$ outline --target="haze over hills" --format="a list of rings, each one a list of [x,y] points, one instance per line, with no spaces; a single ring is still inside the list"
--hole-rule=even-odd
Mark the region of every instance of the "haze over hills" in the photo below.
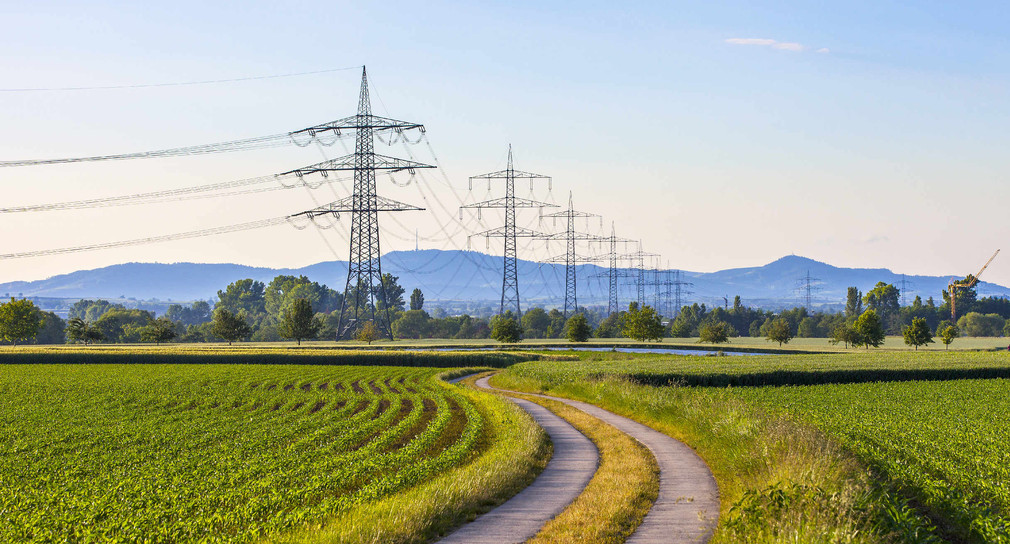
[[[0,292],[12,296],[56,298],[134,298],[139,300],[184,301],[216,299],[216,292],[235,280],[246,278],[267,282],[279,274],[302,275],[339,290],[344,286],[347,263],[339,261],[326,261],[300,268],[284,269],[261,268],[234,264],[184,263],[127,263],[55,276],[44,280],[0,284]],[[722,305],[724,296],[740,295],[745,304],[770,309],[797,306],[801,300],[801,278],[809,274],[813,279],[813,306],[836,310],[844,304],[847,286],[857,286],[864,292],[880,281],[900,285],[903,277],[886,269],[842,268],[798,256],[787,256],[762,266],[732,269],[709,273],[683,271],[683,280],[690,282],[683,301]],[[501,258],[473,251],[420,250],[392,252],[383,257],[383,270],[397,276],[408,292],[415,287],[422,288],[429,306],[458,307],[460,303],[496,309],[501,289]],[[564,292],[564,266],[520,261],[520,286],[524,307],[535,305],[562,305]],[[581,264],[578,268],[579,303],[585,305],[606,305],[608,291],[605,267]],[[915,275],[905,277],[910,301],[915,294],[939,300],[950,277]],[[1010,288],[981,281],[979,296],[1010,296]],[[624,278],[619,295],[621,305],[638,296],[631,278]],[[647,302],[652,305],[657,288],[648,284],[645,290]]]

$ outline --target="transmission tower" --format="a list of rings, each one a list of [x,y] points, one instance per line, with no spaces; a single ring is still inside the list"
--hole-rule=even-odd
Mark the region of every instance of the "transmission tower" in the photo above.
[[[907,305],[907,297],[906,293],[910,288],[914,287],[914,283],[910,280],[907,280],[905,274],[902,274],[900,284],[900,301],[899,305],[903,307]]]
[[[517,262],[517,237],[542,238],[544,234],[516,225],[516,208],[533,208],[558,207],[554,204],[515,197],[515,179],[530,179],[531,189],[535,180],[551,180],[548,176],[513,169],[512,145],[509,145],[507,169],[470,177],[470,190],[474,179],[495,180],[505,180],[505,197],[461,206],[460,213],[466,208],[473,208],[479,210],[489,208],[505,209],[505,225],[472,235],[477,236],[504,238],[504,253],[502,295],[499,314],[503,314],[506,310],[514,308],[517,320],[521,315]]]
[[[686,281],[682,279],[682,271],[675,269],[672,284],[674,286],[675,308],[673,314],[675,318],[680,312],[684,304],[684,297],[693,292],[685,288],[687,287],[693,286],[693,283]]]
[[[621,256],[622,259],[630,261],[634,264],[639,307],[645,305],[645,258],[659,257],[658,254],[644,252],[641,248],[641,243],[639,243],[639,249],[632,253]]]
[[[804,306],[809,313],[812,307],[812,296],[815,291],[819,291],[821,289],[816,285],[820,280],[817,278],[812,278],[808,269],[805,275],[798,280],[800,284],[799,290],[800,289],[804,302]]]
[[[376,171],[398,172],[405,170],[413,174],[415,168],[435,168],[431,165],[375,154],[374,149],[375,133],[390,132],[400,133],[413,129],[424,131],[423,125],[372,115],[366,72],[363,67],[357,114],[343,119],[304,129],[291,134],[306,133],[314,137],[321,133],[330,132],[338,135],[344,130],[355,130],[355,153],[285,173],[300,177],[317,173],[325,177],[330,172],[352,170],[354,181],[352,196],[306,213],[311,216],[327,214],[351,213],[350,252],[347,278],[337,328],[337,340],[343,338],[356,328],[363,317],[377,324],[382,334],[392,340],[388,300],[382,280],[378,219],[378,212],[417,210],[424,209],[381,197],[376,194]],[[386,319],[377,319],[377,305],[381,301]]]
[[[565,232],[545,235],[545,240],[564,240],[566,244],[566,255],[549,258],[546,262],[551,263],[564,262],[566,268],[564,316],[567,320],[569,307],[575,313],[578,308],[577,302],[576,271],[576,263],[589,261],[585,259],[580,261],[576,252],[576,241],[597,241],[599,236],[575,231],[575,218],[585,218],[588,224],[588,218],[601,216],[587,212],[575,211],[571,191],[567,210],[544,215],[544,218],[552,218],[555,222],[559,218],[564,218],[566,222],[566,228]]]
[[[626,245],[634,240],[616,237],[614,226],[612,221],[611,235],[606,237],[597,237],[596,241],[608,244],[608,252],[589,260],[589,262],[594,262],[606,261],[609,265],[608,272],[600,274],[595,274],[591,277],[604,277],[608,278],[609,287],[608,306],[608,316],[620,310],[618,303],[618,277],[627,277],[627,272],[617,269],[617,263],[620,256],[617,250],[617,244],[622,243]]]

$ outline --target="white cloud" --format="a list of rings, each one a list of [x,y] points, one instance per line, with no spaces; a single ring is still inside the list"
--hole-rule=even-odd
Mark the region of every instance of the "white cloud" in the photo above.
[[[806,46],[796,42],[782,42],[773,39],[757,38],[730,38],[725,40],[726,43],[737,45],[747,45],[764,46],[786,51],[800,52],[810,49]],[[825,54],[830,52],[828,48],[821,48],[816,50],[817,53]]]
[[[776,40],[770,39],[740,38],[732,38],[725,40],[728,43],[740,45],[773,45],[778,43]]]

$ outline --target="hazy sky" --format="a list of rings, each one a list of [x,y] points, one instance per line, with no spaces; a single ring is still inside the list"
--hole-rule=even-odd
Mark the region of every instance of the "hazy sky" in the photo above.
[[[1010,53],[1006,29],[1010,9],[1004,3],[892,2],[844,1],[825,7],[823,2],[527,2],[475,3],[417,2],[122,2],[1,2],[0,12],[0,89],[159,83],[256,76],[368,65],[376,113],[426,124],[428,141],[444,168],[402,188],[380,177],[379,194],[430,208],[382,220],[384,250],[412,248],[417,227],[422,247],[466,247],[466,230],[484,228],[469,218],[461,226],[455,213],[460,201],[500,196],[500,187],[467,186],[467,176],[503,168],[508,143],[515,147],[516,167],[553,176],[553,190],[538,185],[533,195],[563,203],[572,190],[577,208],[601,214],[623,236],[643,240],[644,250],[663,254],[663,265],[697,271],[760,265],[792,252],[841,266],[888,267],[900,273],[962,275],[975,271],[1004,240],[1009,227]],[[0,160],[115,153],[182,146],[285,132],[354,114],[360,74],[357,69],[308,76],[212,85],[66,92],[0,92]],[[348,194],[349,184],[169,204],[0,216],[1,253],[110,241],[227,225],[294,213]],[[282,172],[345,153],[339,144],[323,153],[312,147],[153,160],[0,170],[4,207],[183,187]],[[0,281],[29,279],[127,261],[231,262],[280,267],[347,257],[346,219],[339,230],[279,228],[117,250],[0,262]],[[985,279],[1010,285],[1010,254],[996,259]],[[523,258],[543,258],[563,248],[524,242]],[[424,143],[410,149],[421,162],[435,160]],[[406,148],[379,146],[378,152],[406,157]],[[521,221],[537,229],[537,212],[527,211]],[[471,241],[475,249],[485,250],[483,238]]]

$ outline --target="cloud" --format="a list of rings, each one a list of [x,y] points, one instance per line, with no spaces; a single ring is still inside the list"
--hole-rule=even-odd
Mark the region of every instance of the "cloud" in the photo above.
[[[737,45],[748,45],[769,47],[780,50],[796,52],[803,52],[810,48],[797,42],[782,42],[774,39],[756,38],[730,38],[725,40],[726,43]],[[828,48],[821,48],[816,50],[817,53],[826,54],[830,52]]]
[[[874,235],[862,241],[863,243],[869,245],[881,243],[886,243],[890,242],[889,237],[884,235]]]

